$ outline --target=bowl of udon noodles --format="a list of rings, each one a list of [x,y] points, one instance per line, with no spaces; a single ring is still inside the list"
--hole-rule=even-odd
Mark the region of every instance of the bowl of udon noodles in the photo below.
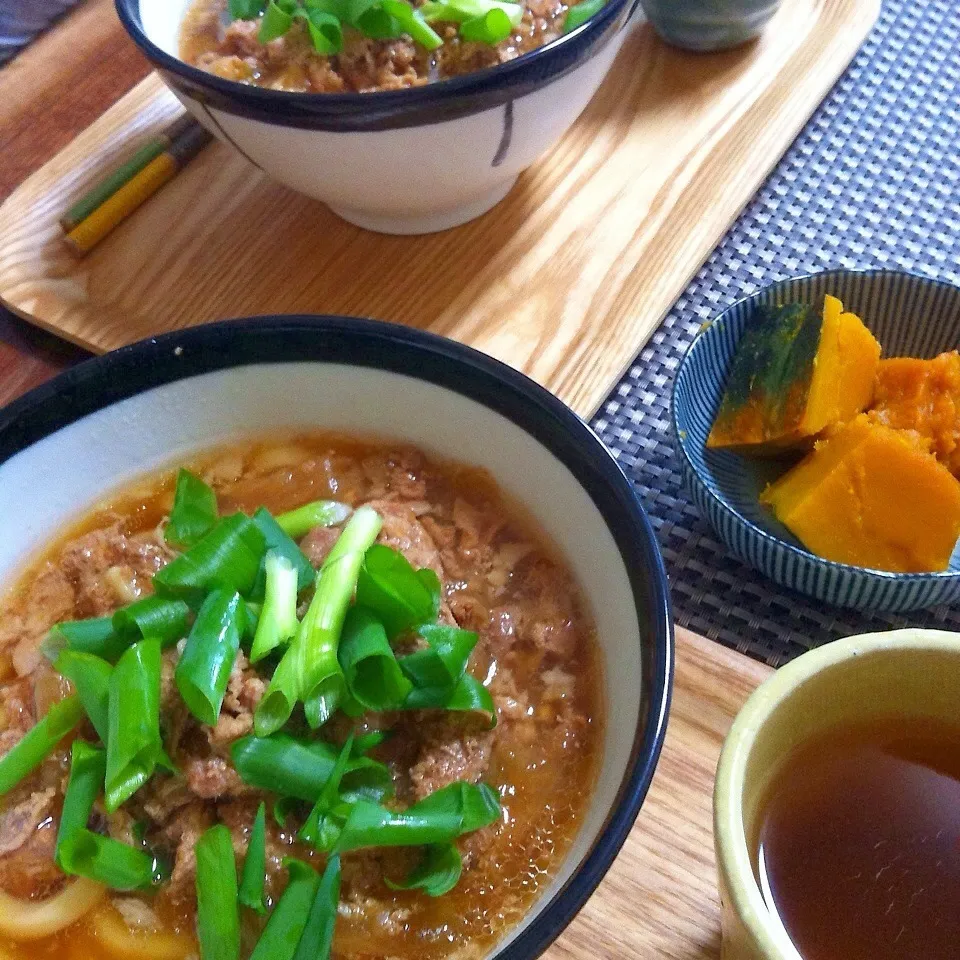
[[[595,889],[631,830],[654,772],[666,726],[673,658],[668,589],[656,539],[627,479],[591,430],[555,397],[519,373],[463,345],[401,326],[336,317],[268,317],[221,323],[159,337],[81,364],[0,411],[0,956],[7,960],[189,960],[532,959],[555,939]]]
[[[556,143],[584,109],[605,76],[621,44],[637,0],[259,0],[115,0],[122,23],[179,99],[210,131],[275,180],[324,203],[349,222],[374,231],[398,234],[428,233],[459,225],[488,211],[510,191],[519,174]]]

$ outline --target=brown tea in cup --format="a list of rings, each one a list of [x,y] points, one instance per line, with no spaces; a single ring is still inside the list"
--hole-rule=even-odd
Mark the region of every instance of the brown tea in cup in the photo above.
[[[960,725],[913,717],[891,717],[830,729],[797,747],[787,758],[760,805],[753,848],[757,878],[769,909],[775,912],[804,960],[956,960],[960,955]]]

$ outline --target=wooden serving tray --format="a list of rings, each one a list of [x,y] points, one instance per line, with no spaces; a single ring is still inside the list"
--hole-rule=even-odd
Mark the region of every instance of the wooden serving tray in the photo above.
[[[678,627],[675,686],[666,740],[651,790],[625,846],[598,889],[572,924],[545,956],[549,960],[717,960],[720,955],[720,907],[716,884],[712,822],[712,789],[721,746],[737,712],[752,691],[772,672],[770,668]]]
[[[164,331],[222,318],[270,312],[323,312],[365,315],[424,327],[469,343],[526,371],[586,416],[593,412],[853,56],[878,14],[879,0],[787,0],[759,41],[725,54],[697,55],[667,47],[644,23],[627,41],[604,85],[577,124],[554,150],[525,174],[505,201],[479,220],[451,231],[424,237],[384,237],[343,223],[323,206],[280,187],[222,145],[212,146],[83,261],[73,258],[63,243],[56,220],[84,188],[181,109],[155,76],[147,78],[13,193],[0,209],[0,298],[8,308],[42,327],[98,353]]]

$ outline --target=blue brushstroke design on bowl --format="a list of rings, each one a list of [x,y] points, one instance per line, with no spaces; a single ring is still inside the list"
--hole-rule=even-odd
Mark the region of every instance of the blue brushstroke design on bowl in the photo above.
[[[736,347],[759,305],[792,302],[821,303],[826,293],[839,297],[846,309],[858,314],[883,346],[883,356],[912,356],[926,358],[960,347],[960,288],[948,283],[899,271],[883,270],[859,271],[837,269],[776,283],[730,306],[698,334],[680,365],[674,382],[671,416],[684,484],[695,504],[731,552],[775,582],[832,605],[872,611],[906,612],[956,600],[960,595],[960,549],[956,550],[947,571],[938,573],[898,574],[830,562],[807,551],[758,499],[763,487],[788,467],[786,462],[754,460],[734,453],[705,449],[706,439],[718,409]]]

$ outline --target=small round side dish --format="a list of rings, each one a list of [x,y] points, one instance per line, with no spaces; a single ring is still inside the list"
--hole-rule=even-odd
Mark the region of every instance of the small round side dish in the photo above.
[[[501,65],[408,89],[355,93],[298,93],[260,88],[221,78],[185,63],[179,56],[179,31],[190,0],[115,0],[123,26],[184,105],[213,133],[278,182],[323,202],[345,220],[373,231],[395,234],[423,234],[447,229],[481,216],[507,195],[520,173],[557,142],[582,112],[606,75],[625,36],[625,27],[638,0],[610,0],[597,14],[561,38]]]
[[[332,317],[267,317],[209,325],[148,340],[81,364],[0,411],[0,515],[5,535],[0,541],[0,588],[8,588],[26,561],[51,536],[126,483],[204,450],[245,438],[318,430],[390,440],[417,447],[429,456],[483,468],[563,555],[594,618],[607,715],[595,785],[568,852],[532,909],[489,954],[499,960],[534,960],[561,933],[599,883],[631,830],[653,776],[665,733],[673,671],[673,641],[667,580],[654,533],[626,477],[589,427],[552,395],[516,371],[465,346],[420,331],[372,321]]]
[[[855,271],[839,269],[778,282],[732,305],[701,330],[679,367],[673,390],[672,422],[684,483],[701,513],[734,554],[777,583],[834,605],[866,610],[906,612],[956,600],[960,593],[960,552],[955,552],[948,569],[938,573],[897,574],[831,562],[808,552],[759,500],[759,494],[784,468],[775,462],[749,459],[727,451],[706,450],[705,443],[721,399],[737,344],[758,305],[793,301],[819,304],[826,293],[838,297],[847,309],[857,314],[881,343],[884,356],[910,356],[928,358],[956,348],[960,340],[960,287],[895,270]]]

